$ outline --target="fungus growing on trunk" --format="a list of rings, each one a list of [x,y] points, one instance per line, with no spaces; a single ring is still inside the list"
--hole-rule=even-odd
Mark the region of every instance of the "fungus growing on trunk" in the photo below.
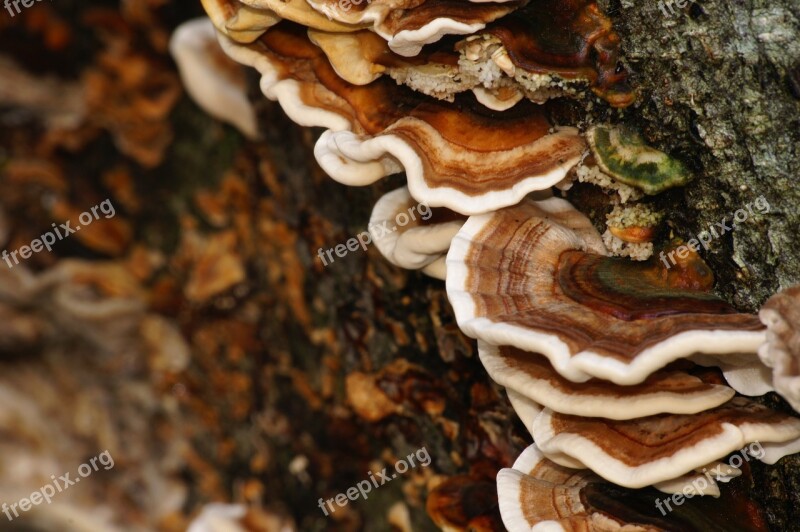
[[[682,288],[686,281],[679,272],[670,272],[657,262],[639,263],[607,256],[599,235],[588,219],[564,200],[553,198],[538,202],[529,201],[491,213],[471,217],[453,240],[447,259],[447,291],[461,331],[494,345],[507,345],[546,356],[561,375],[578,383],[595,377],[626,385],[641,383],[654,371],[673,361],[703,353],[723,358],[738,353],[755,353],[765,338],[763,327],[755,315],[738,313],[733,307],[708,292]]]
[[[270,30],[253,45],[236,44],[223,37],[221,41],[227,53],[237,61],[256,67],[262,73],[261,88],[266,96],[279,102],[290,117],[298,124],[328,128],[316,144],[315,155],[322,168],[336,180],[348,185],[364,185],[405,169],[411,196],[432,207],[445,207],[462,214],[483,212],[519,202],[528,192],[546,189],[561,180],[580,157],[586,145],[575,127],[555,127],[549,118],[547,105],[523,104],[503,113],[489,111],[469,97],[450,103],[437,101],[387,80],[379,79],[365,86],[356,86],[341,80],[322,51],[311,43],[302,27],[283,22]]]
[[[445,279],[444,259],[452,240],[467,218],[446,209],[432,209],[424,205],[420,205],[411,197],[406,186],[384,195],[376,204],[370,219],[370,232],[376,247],[387,260],[393,264],[408,269],[420,269],[426,274],[439,279]]]
[[[702,467],[757,442],[759,450],[755,458],[772,465],[784,456],[800,451],[800,419],[776,412],[742,397],[737,397],[721,406],[698,414],[664,414],[628,420],[612,420],[601,418],[585,418],[561,414],[545,408],[533,422],[533,433],[535,441],[544,454],[554,461],[568,467],[586,466],[602,477],[621,486],[639,488],[670,480]],[[746,460],[740,456],[739,466]]]
[[[442,100],[453,101],[456,94],[471,90],[483,105],[497,111],[507,110],[524,98],[540,103],[559,96],[581,97],[587,89],[598,83],[605,66],[596,62],[593,55],[585,54],[574,57],[562,57],[563,47],[557,42],[542,42],[537,28],[516,28],[521,17],[537,18],[542,14],[526,8],[519,16],[503,18],[488,28],[454,43],[450,39],[425,47],[412,57],[405,57],[393,52],[385,40],[373,32],[366,30],[348,33],[336,33],[309,29],[309,38],[323,50],[341,78],[356,85],[368,84],[384,74],[414,90]],[[611,98],[609,104],[623,107],[633,101],[632,91],[629,99]],[[510,26],[523,32],[518,34],[508,31]],[[599,90],[599,96],[609,96],[607,91]]]
[[[564,85],[579,84],[588,84],[597,95],[616,107],[627,107],[635,101],[635,93],[628,83],[626,70],[620,63],[620,37],[613,29],[611,21],[600,10],[595,1],[587,0],[570,0],[556,2],[552,0],[531,0],[526,7],[515,12],[488,27],[485,33],[497,38],[506,51],[509,62],[524,73],[531,81],[535,81],[537,76],[547,76],[561,80]]]
[[[796,286],[780,292],[769,299],[759,312],[760,319],[768,328],[766,343],[759,348],[759,355],[764,364],[772,369],[772,383],[775,389],[796,411],[800,412],[800,286]]]
[[[390,48],[399,55],[408,57],[417,55],[424,45],[435,42],[447,35],[458,35],[471,34],[484,28],[486,24],[504,16],[523,5],[523,1],[513,0],[502,2],[495,2],[452,0],[378,0],[355,2],[348,0],[307,0],[312,7],[333,20],[353,25],[367,25],[387,41]]]
[[[697,413],[723,404],[734,396],[734,389],[707,381],[686,371],[666,369],[656,372],[641,384],[629,386],[619,386],[609,382],[595,379],[582,383],[574,383],[559,375],[545,357],[507,346],[495,347],[479,340],[478,345],[481,361],[491,377],[500,384],[540,405],[565,414],[589,417],[602,417],[610,419],[629,419],[663,413]]]
[[[445,279],[460,330],[478,340],[480,359],[494,380],[506,387],[511,404],[536,441],[510,469],[498,474],[499,501],[505,525],[510,529],[661,530],[670,527],[660,516],[620,507],[613,498],[622,491],[602,478],[630,487],[652,486],[664,492],[720,495],[718,484],[743,474],[737,465],[719,462],[726,454],[756,440],[763,445],[765,463],[800,449],[800,421],[735,396],[735,391],[752,395],[772,389],[755,354],[767,335],[757,316],[742,313],[711,293],[714,275],[695,251],[670,265],[655,259],[637,263],[611,254],[648,259],[662,214],[644,204],[613,209],[604,241],[589,219],[561,198],[532,199],[533,192],[545,197],[553,185],[567,189],[567,175],[619,193],[610,202],[618,204],[686,184],[692,176],[683,163],[646,145],[641,136],[622,127],[597,125],[587,131],[588,146],[576,128],[559,125],[573,105],[553,100],[563,96],[581,99],[588,88],[613,107],[624,108],[636,99],[619,56],[620,41],[609,20],[591,0],[486,2],[457,0],[288,0],[243,0],[254,12],[217,0],[215,18],[223,49],[236,61],[259,69],[261,90],[300,125],[325,128],[313,151],[322,169],[345,185],[367,185],[391,174],[406,172],[407,186],[384,195],[375,206],[370,222],[371,240],[390,263]],[[429,496],[428,511],[439,526],[489,528],[491,500],[482,489],[475,500],[474,480],[462,478],[441,483]],[[787,316],[779,304],[771,303],[761,312],[773,335],[762,356],[778,368],[793,338],[785,335]],[[393,412],[391,400],[371,413],[367,387],[358,397],[364,419],[376,421]],[[707,530],[708,519],[690,511],[689,519],[678,518],[682,530]],[[288,19],[273,26],[239,24],[266,14]],[[758,513],[747,507],[737,519],[752,524]],[[725,386],[719,371],[698,366],[719,366],[731,387]]]
[[[757,505],[736,493],[724,493],[720,498],[704,497],[684,498],[679,505],[669,505],[669,497],[665,503],[653,489],[635,490],[618,487],[585,470],[575,470],[561,466],[548,459],[533,443],[521,453],[511,468],[502,469],[497,476],[499,509],[506,529],[513,532],[580,530],[590,532],[605,532],[609,531],[634,532],[677,530],[692,532],[739,530],[767,530],[763,512]]]
[[[657,194],[671,188],[686,185],[693,176],[682,162],[666,154],[647,145],[640,134],[628,128],[598,125],[589,129],[586,135],[596,162],[603,171],[622,183],[635,187],[650,195]]]
[[[255,138],[258,134],[255,111],[247,96],[247,90],[243,68],[228,58],[221,50],[214,27],[206,17],[189,21],[178,27],[172,35],[170,42],[170,52],[178,66],[184,86],[194,101],[210,115],[233,125],[248,138]]]

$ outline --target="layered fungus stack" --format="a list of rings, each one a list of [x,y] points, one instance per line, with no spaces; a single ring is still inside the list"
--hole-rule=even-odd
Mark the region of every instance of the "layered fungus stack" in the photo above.
[[[681,161],[649,146],[635,130],[621,125],[597,124],[563,110],[589,107],[626,108],[636,99],[620,60],[620,39],[596,3],[585,0],[474,1],[462,0],[202,0],[223,50],[233,60],[260,72],[260,90],[301,126],[324,128],[313,152],[319,164],[336,182],[365,186],[392,174],[405,173],[408,185],[385,195],[376,205],[369,226],[381,227],[417,205],[426,209],[396,231],[372,231],[375,246],[392,264],[443,279],[461,331],[478,341],[479,356],[489,375],[507,390],[509,400],[535,441],[510,468],[499,471],[497,488],[503,522],[509,530],[708,530],[708,511],[747,528],[764,525],[743,499],[735,512],[720,510],[727,495],[719,485],[741,474],[741,461],[724,460],[741,449],[759,449],[746,456],[770,464],[800,449],[800,419],[772,410],[748,398],[777,389],[796,408],[800,403],[797,290],[777,295],[758,316],[740,312],[713,294],[714,275],[693,247],[667,237],[656,197],[666,190],[686,185],[694,176]],[[240,81],[201,51],[213,33],[202,23],[173,40],[184,78],[213,78],[226,105],[204,103],[219,115],[234,107],[238,116],[224,117],[253,135],[253,115]],[[610,207],[605,231],[560,196],[576,182],[591,183]],[[671,515],[656,511],[653,493],[698,495]]]

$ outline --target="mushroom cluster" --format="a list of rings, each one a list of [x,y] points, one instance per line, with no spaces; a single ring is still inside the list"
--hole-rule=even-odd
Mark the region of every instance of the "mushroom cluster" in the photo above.
[[[741,474],[736,464],[717,468],[727,455],[756,442],[764,449],[758,459],[771,465],[784,456],[800,451],[800,420],[734,394],[757,395],[773,389],[757,357],[758,351],[776,367],[775,388],[781,384],[787,398],[796,397],[796,383],[783,380],[793,360],[789,352],[797,305],[791,306],[792,290],[776,297],[762,312],[762,318],[774,328],[768,345],[764,327],[756,315],[740,313],[710,292],[710,272],[695,267],[667,269],[661,261],[637,262],[610,256],[592,222],[563,199],[549,197],[469,218],[452,242],[447,257],[447,289],[460,329],[477,340],[482,363],[494,380],[507,388],[509,399],[545,458],[565,468],[588,469],[606,481],[628,488],[654,487],[663,492],[719,496],[718,484]],[[511,531],[527,529],[518,518],[526,503],[515,483],[498,482],[504,521]],[[706,469],[717,471],[697,493],[696,481]]]
[[[794,409],[800,412],[800,286],[794,286],[775,295],[767,301],[760,311],[759,315],[764,324],[768,327],[767,342],[760,347],[759,355],[764,364],[772,369],[772,382],[775,389]]]
[[[418,202],[468,215],[486,212],[518,203],[528,193],[547,189],[564,180],[586,151],[586,141],[577,128],[559,121],[560,97],[589,98],[593,93],[616,107],[625,107],[635,100],[624,69],[619,64],[619,37],[593,1],[573,0],[555,9],[552,0],[490,2],[400,1],[377,0],[370,2],[331,1],[209,0],[203,2],[227,54],[238,62],[260,71],[262,93],[279,102],[289,117],[300,125],[326,128],[315,148],[316,160],[331,177],[347,185],[364,185],[405,170],[410,194]]]
[[[492,378],[507,389],[510,402],[537,442],[497,478],[503,523],[512,531],[555,521],[566,529],[604,530],[632,523],[630,530],[662,529],[591,505],[584,491],[600,485],[720,496],[718,484],[741,474],[739,467],[720,463],[728,454],[754,442],[764,447],[760,459],[768,464],[800,449],[800,420],[769,409],[745,397],[773,391],[773,382],[757,354],[778,373],[774,386],[791,400],[798,400],[797,369],[796,315],[787,317],[780,301],[761,313],[770,328],[771,347],[763,348],[768,335],[758,316],[742,313],[712,293],[713,275],[693,247],[670,266],[651,258],[663,216],[649,198],[693,178],[684,163],[647,145],[637,132],[622,126],[595,125],[584,131],[566,121],[565,101],[625,108],[636,99],[619,56],[620,40],[608,19],[592,0],[366,0],[202,0],[227,56],[260,72],[260,90],[299,125],[325,129],[313,149],[317,162],[335,181],[352,186],[367,185],[392,174],[405,173],[407,185],[383,196],[373,210],[370,227],[383,227],[418,203],[431,213],[389,233],[372,231],[377,250],[393,264],[443,279],[461,331],[477,340],[481,361]],[[590,220],[553,190],[568,190],[575,180],[597,184],[613,207],[602,237]],[[712,467],[715,472],[699,491],[694,481]],[[242,87],[226,96],[243,109]]]

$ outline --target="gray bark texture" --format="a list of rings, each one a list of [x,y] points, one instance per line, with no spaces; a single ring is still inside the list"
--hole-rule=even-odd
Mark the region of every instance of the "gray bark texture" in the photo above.
[[[639,102],[625,113],[641,128],[650,142],[690,163],[696,172],[696,179],[682,191],[667,196],[673,231],[686,240],[702,231],[726,220],[729,227],[735,212],[763,195],[772,209],[766,216],[749,216],[745,222],[713,242],[713,247],[704,256],[717,274],[719,292],[743,308],[754,310],[777,289],[800,283],[800,247],[796,240],[800,226],[800,171],[800,3],[795,0],[761,1],[706,1],[687,4],[682,10],[674,5],[674,16],[666,4],[667,17],[656,0],[634,3],[628,0],[610,0],[605,6],[622,38],[624,55],[640,93]]]

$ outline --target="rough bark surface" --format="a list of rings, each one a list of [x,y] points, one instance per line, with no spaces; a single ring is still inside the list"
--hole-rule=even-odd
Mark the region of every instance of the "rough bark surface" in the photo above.
[[[767,216],[749,216],[745,222],[712,243],[713,247],[704,255],[717,274],[719,291],[744,308],[755,309],[777,289],[800,283],[800,247],[796,241],[800,228],[800,201],[798,165],[800,161],[800,4],[793,0],[732,2],[712,0],[692,3],[665,16],[656,0],[634,3],[627,0],[610,0],[606,7],[622,37],[625,55],[641,93],[637,106],[627,112],[652,142],[692,164],[698,177],[682,193],[669,196],[674,232],[685,239],[711,227],[726,220],[729,226],[735,212],[763,195],[772,207]]]
[[[697,178],[682,191],[665,194],[664,203],[675,234],[687,240],[697,234],[726,220],[730,227],[734,213],[763,195],[772,207],[766,216],[753,216],[714,242],[710,250],[702,254],[717,274],[717,291],[743,309],[754,311],[776,290],[800,283],[800,174],[797,169],[800,158],[800,4],[793,0],[728,2],[712,0],[695,2],[665,17],[657,1],[608,0],[604,6],[621,34],[626,61],[641,92],[638,104],[624,114],[641,128],[651,142],[692,164]],[[797,530],[800,522],[800,460],[790,456],[771,468],[755,465],[753,495],[763,504],[773,530]],[[765,403],[790,411],[780,402],[769,397]]]

